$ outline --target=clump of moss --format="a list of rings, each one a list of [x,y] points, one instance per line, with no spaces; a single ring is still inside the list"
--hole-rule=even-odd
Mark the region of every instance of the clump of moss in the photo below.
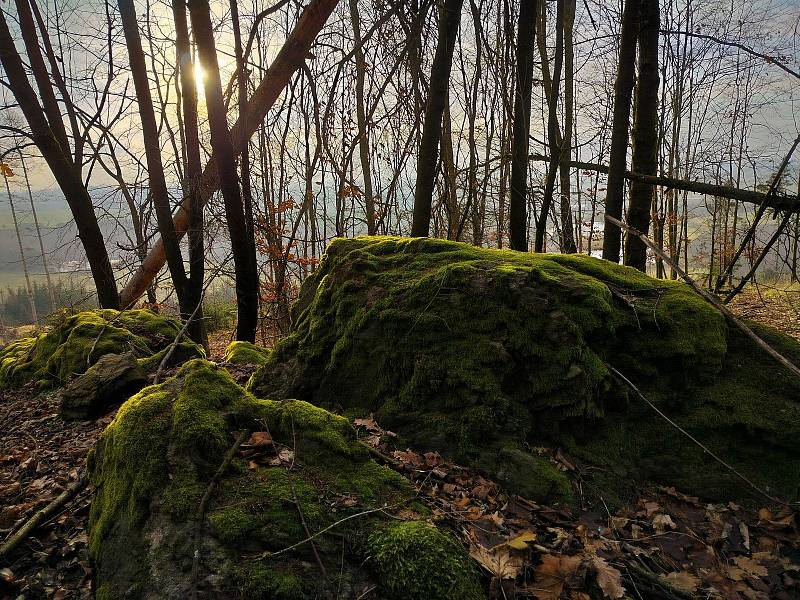
[[[19,340],[0,350],[0,389],[17,386],[28,381],[38,381],[42,385],[61,385],[76,375],[83,373],[104,354],[132,352],[135,356],[145,358],[164,350],[173,340],[181,326],[176,320],[142,309],[119,312],[108,308],[71,314],[65,313],[57,319],[49,330],[36,337]],[[184,356],[204,356],[202,348],[190,342],[184,342]]]
[[[449,535],[424,522],[412,521],[387,524],[367,537],[366,547],[372,566],[377,572],[389,598],[400,599],[477,600],[486,597],[479,584],[478,576],[474,563],[465,557],[461,545]]]
[[[269,350],[249,342],[236,340],[232,342],[227,346],[224,357],[225,362],[236,364],[243,364],[262,365],[266,363],[269,354]]]
[[[414,497],[410,484],[397,473],[375,463],[346,420],[305,402],[258,400],[235,383],[228,372],[202,359],[185,363],[173,378],[145,389],[125,403],[102,436],[90,461],[91,480],[96,489],[90,516],[90,554],[95,562],[97,582],[114,598],[132,589],[128,597],[143,597],[166,586],[177,596],[186,596],[191,585],[188,574],[195,543],[201,548],[203,572],[214,573],[215,589],[204,590],[211,595],[234,587],[246,597],[314,598],[339,581],[321,581],[310,546],[302,544],[290,552],[253,561],[247,554],[281,551],[307,538],[306,527],[317,532],[350,514],[386,505],[400,506]],[[200,540],[196,541],[200,527],[196,520],[199,503],[239,431],[269,431],[277,446],[293,453],[290,464],[263,465],[236,455],[208,501]],[[340,573],[345,585],[359,574],[364,555],[351,555],[342,569],[340,538],[319,536],[314,546],[331,573]],[[359,520],[366,529],[380,528],[387,518],[379,511]],[[336,534],[361,539],[361,533],[353,526],[337,527]],[[466,560],[463,548],[449,550]],[[378,560],[374,566],[380,573],[386,566]]]
[[[666,483],[689,483],[692,493],[741,497],[743,492],[735,477],[690,446],[613,377],[607,365],[612,365],[641,387],[650,399],[701,439],[731,440],[749,450],[737,450],[743,471],[787,495],[796,495],[800,457],[785,441],[796,433],[785,417],[797,413],[798,384],[784,373],[785,386],[762,385],[764,374],[780,370],[726,324],[724,316],[683,283],[654,279],[633,269],[585,256],[533,254],[479,248],[445,240],[374,237],[332,241],[320,266],[304,283],[292,314],[293,327],[247,384],[260,396],[297,397],[350,414],[373,414],[383,426],[398,432],[418,447],[437,449],[469,464],[503,466],[511,488],[567,499],[565,482],[548,470],[517,453],[510,467],[503,454],[510,448],[552,444],[563,446],[605,470],[624,472],[627,479],[653,479]],[[768,454],[784,466],[765,473],[760,461]],[[785,340],[788,354],[798,354],[798,344]],[[708,486],[696,473],[716,482]],[[674,450],[674,459],[662,458]]]

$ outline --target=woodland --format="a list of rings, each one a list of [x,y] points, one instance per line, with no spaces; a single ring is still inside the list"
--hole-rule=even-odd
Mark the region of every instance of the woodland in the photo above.
[[[235,599],[790,600],[800,595],[800,4],[789,0],[10,0],[0,5],[0,162],[5,194],[0,213],[0,569],[0,598]]]

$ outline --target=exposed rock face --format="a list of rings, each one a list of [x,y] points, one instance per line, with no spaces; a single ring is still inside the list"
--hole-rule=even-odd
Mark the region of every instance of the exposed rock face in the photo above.
[[[60,410],[61,416],[68,419],[84,419],[93,418],[106,413],[113,407],[119,405],[141,389],[147,382],[147,375],[134,356],[130,353],[120,355],[116,354],[107,354],[103,356],[83,374],[71,381],[62,392]]]
[[[164,384],[147,387],[126,402],[102,436],[88,464],[95,493],[90,516],[89,549],[95,565],[97,598],[189,598],[194,589],[200,598],[296,599],[357,596],[374,585],[380,598],[476,600],[483,597],[476,570],[462,546],[449,535],[420,520],[394,520],[379,509],[341,523],[343,518],[384,506],[406,507],[415,495],[406,479],[373,461],[346,419],[304,402],[259,400],[237,386],[225,370],[203,360],[192,360]],[[243,447],[249,455],[236,454],[220,479],[213,479],[242,431],[256,432]],[[336,536],[318,536],[313,547],[301,541],[333,524]],[[329,575],[323,578],[312,549],[317,552]],[[205,510],[200,510],[202,499],[208,493]]]
[[[293,328],[248,385],[257,396],[279,398],[296,397],[358,417],[373,413],[381,424],[410,438],[418,447],[437,449],[486,468],[519,489],[543,479],[550,482],[542,495],[564,497],[567,493],[557,474],[544,472],[527,447],[554,443],[598,467],[588,487],[607,496],[624,493],[624,482],[637,479],[657,480],[709,498],[746,496],[736,477],[712,460],[613,378],[608,364],[623,373],[668,415],[755,481],[787,497],[795,497],[800,480],[800,382],[727,324],[723,316],[683,283],[653,279],[632,269],[578,255],[542,255],[482,249],[438,239],[375,238],[335,239],[319,269],[304,284],[293,312]],[[800,362],[800,346],[787,337],[758,327],[758,331],[793,361]]]
[[[108,308],[63,316],[51,329],[35,338],[17,340],[0,350],[0,389],[17,386],[30,381],[38,382],[41,387],[62,386],[75,376],[83,373],[103,356],[110,353],[121,354],[129,352],[139,359],[143,367],[147,370],[157,365],[180,329],[180,325],[176,320],[145,310],[114,311]],[[203,349],[189,341],[182,341],[172,358],[172,364],[194,357],[204,357]]]

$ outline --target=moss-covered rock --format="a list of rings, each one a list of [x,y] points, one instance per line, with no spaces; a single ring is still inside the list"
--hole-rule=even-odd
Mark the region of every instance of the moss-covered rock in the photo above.
[[[94,562],[97,589],[107,598],[187,598],[194,585],[201,597],[231,597],[285,599],[325,597],[335,589],[344,597],[353,597],[373,584],[387,596],[402,586],[400,579],[423,558],[407,555],[409,536],[399,534],[380,510],[344,522],[314,539],[314,545],[329,576],[323,578],[309,543],[278,553],[350,515],[384,506],[402,506],[414,496],[406,479],[373,461],[346,420],[305,402],[260,400],[242,390],[225,370],[203,360],[192,360],[162,385],[148,387],[126,402],[102,436],[90,461],[90,475],[95,491],[90,518],[90,554]],[[480,598],[477,576],[462,547],[428,525],[419,536],[431,565],[439,557],[447,557],[446,564],[437,566],[445,595],[429,595],[433,581],[403,598]],[[267,431],[285,459],[235,456],[209,496],[201,523],[197,520],[201,500],[240,431]],[[198,551],[197,573],[192,575],[194,551]]]
[[[269,349],[258,346],[250,342],[237,340],[232,342],[227,346],[224,357],[225,362],[236,364],[262,365],[266,363],[269,355]]]
[[[683,283],[653,279],[632,269],[584,256],[533,254],[483,249],[440,239],[374,238],[334,240],[318,270],[305,282],[293,311],[293,328],[248,384],[255,393],[266,397],[300,397],[319,405],[376,416],[379,422],[424,448],[434,448],[498,474],[519,491],[544,486],[544,495],[563,499],[568,494],[563,477],[541,460],[528,460],[530,444],[558,444],[600,468],[591,482],[603,494],[623,492],[621,481],[648,479],[673,484],[708,497],[746,495],[738,480],[660,418],[612,377],[609,364],[640,386],[654,403],[754,480],[788,497],[796,497],[800,475],[800,454],[795,441],[800,433],[800,383],[727,324],[724,317]],[[787,338],[765,332],[792,360],[800,362],[800,346]]]
[[[122,354],[128,352],[141,359],[141,366],[146,369],[158,364],[153,359],[156,354],[163,353],[173,341],[181,326],[176,320],[142,309],[123,311],[100,309],[72,314],[65,313],[45,332],[34,338],[28,338],[16,341],[0,350],[0,389],[17,386],[29,381],[35,381],[44,386],[56,386],[64,384],[76,375],[82,374],[105,354]],[[202,348],[189,341],[182,341],[179,347],[181,351],[173,353],[172,365],[189,358],[205,356]]]

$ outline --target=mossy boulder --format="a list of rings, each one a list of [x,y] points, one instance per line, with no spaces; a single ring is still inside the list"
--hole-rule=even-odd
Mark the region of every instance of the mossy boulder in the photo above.
[[[36,337],[17,340],[0,350],[0,388],[14,387],[30,381],[38,382],[42,387],[63,385],[73,377],[83,373],[103,356],[110,353],[121,354],[129,352],[141,360],[141,366],[147,370],[157,365],[168,347],[174,340],[181,327],[177,320],[142,309],[123,311],[99,309],[72,314],[64,314],[45,332]],[[191,342],[183,340],[179,345],[179,352],[173,352],[172,365],[192,357],[205,356],[202,348]]]
[[[258,346],[250,342],[237,340],[232,342],[227,346],[224,357],[224,361],[232,364],[255,365],[262,365],[266,363],[269,355],[269,349]]]
[[[124,404],[99,441],[89,461],[91,483],[95,489],[90,516],[89,549],[94,565],[98,598],[188,598],[194,588],[200,597],[230,597],[284,599],[356,596],[375,585],[381,598],[483,598],[476,569],[455,539],[427,524],[411,525],[396,521],[383,512],[406,506],[415,494],[405,478],[373,461],[346,419],[301,401],[258,400],[235,383],[227,371],[204,360],[192,360],[161,385],[147,387]],[[274,442],[272,460],[236,454],[219,478],[214,477],[242,431],[265,432]],[[403,579],[420,565],[437,563],[439,556],[447,559],[437,573],[420,573],[413,594],[402,593]],[[301,541],[333,525],[330,530],[315,537],[313,547]],[[323,577],[314,554],[315,549],[328,575]],[[199,507],[208,491],[204,511]]]
[[[541,461],[529,461],[531,445],[558,445],[599,468],[587,487],[605,495],[623,493],[626,481],[654,480],[708,497],[740,497],[747,494],[736,477],[707,456],[615,379],[608,366],[613,366],[639,386],[652,402],[759,484],[787,497],[796,498],[800,476],[800,382],[729,325],[722,314],[683,283],[654,279],[632,269],[582,255],[533,254],[478,248],[445,240],[375,237],[334,240],[317,271],[304,282],[292,314],[294,326],[247,385],[257,395],[276,398],[297,397],[353,415],[373,413],[382,425],[400,433],[421,448],[436,449],[500,475],[513,488],[524,490],[541,483],[543,496],[565,496],[564,477]],[[766,330],[762,333],[793,361],[800,363],[800,345],[786,337]]]
[[[107,354],[103,356],[83,374],[70,381],[61,394],[59,413],[66,419],[88,419],[104,414],[113,407],[120,404],[144,387],[147,382],[146,372],[131,353],[119,354]]]

